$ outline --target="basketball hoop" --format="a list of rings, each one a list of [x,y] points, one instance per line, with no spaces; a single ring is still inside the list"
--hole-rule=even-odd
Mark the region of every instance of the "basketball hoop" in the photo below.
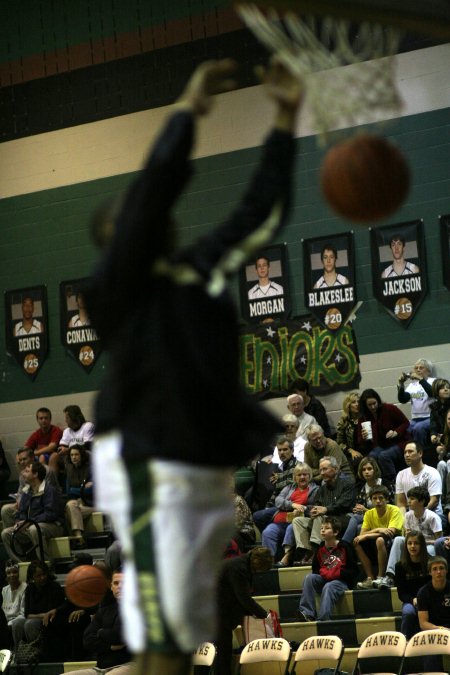
[[[347,19],[328,16],[317,18],[313,16],[301,17],[290,10],[281,15],[273,9],[263,12],[256,5],[238,4],[237,11],[243,21],[261,43],[270,51],[276,54],[289,69],[305,81],[306,101],[319,135],[319,141],[324,143],[332,129],[355,126],[367,117],[367,112],[398,114],[402,103],[395,81],[394,56],[397,52],[402,34],[401,30],[393,26],[385,26],[369,21],[362,21],[355,33],[355,22]],[[314,74],[334,68],[340,68],[336,76],[329,78],[325,87],[321,77]]]

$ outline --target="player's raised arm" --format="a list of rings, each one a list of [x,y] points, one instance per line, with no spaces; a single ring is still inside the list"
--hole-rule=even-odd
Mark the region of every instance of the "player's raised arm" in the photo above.
[[[256,74],[264,85],[268,96],[276,103],[276,109],[274,127],[281,130],[292,132],[295,130],[296,119],[298,111],[301,107],[304,96],[304,86],[299,77],[295,75],[275,56],[272,59],[267,70],[260,66],[256,70]]]

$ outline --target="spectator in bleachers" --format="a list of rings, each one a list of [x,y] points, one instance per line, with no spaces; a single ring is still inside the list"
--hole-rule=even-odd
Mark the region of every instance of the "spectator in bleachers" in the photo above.
[[[16,501],[13,503],[3,504],[1,511],[1,517],[4,529],[13,526],[15,521],[22,493],[24,488],[27,484],[22,474],[23,469],[34,462],[34,450],[27,448],[18,448],[16,456],[16,463],[19,473],[19,483],[16,495]],[[59,490],[59,484],[56,476],[53,471],[49,470],[48,465],[43,465],[46,471],[46,482],[50,483],[54,487]]]
[[[16,515],[16,524],[3,530],[1,536],[4,545],[8,555],[12,560],[20,561],[26,558],[26,551],[31,545],[37,546],[39,541],[37,527],[33,524],[23,525],[24,521],[31,520],[37,523],[41,532],[45,559],[48,559],[48,540],[53,537],[57,537],[63,535],[64,510],[60,493],[46,481],[46,468],[37,461],[26,466],[22,473],[26,483],[20,501],[18,511]],[[20,558],[12,549],[11,542],[14,535],[15,547],[23,552]]]
[[[354,552],[353,547],[343,540],[339,540],[341,525],[337,518],[325,516],[322,522],[320,533],[322,541],[312,560],[312,573],[306,576],[303,583],[298,612],[299,621],[325,621],[330,620],[335,604],[345,591],[352,588],[358,573],[357,563]],[[315,593],[320,594],[320,604],[318,614],[316,610]]]
[[[442,535],[442,522],[438,515],[426,507],[430,499],[430,496],[426,487],[418,486],[410,489],[407,493],[408,504],[409,510],[405,513],[404,528],[406,534],[411,531],[419,531],[424,537],[428,553],[431,557],[435,555],[435,543]],[[395,566],[400,559],[405,545],[405,537],[399,536],[394,539],[390,552],[385,577],[377,584],[379,588],[390,588],[394,586]]]
[[[331,434],[330,426],[325,408],[321,402],[310,393],[310,387],[308,382],[305,379],[299,378],[293,382],[290,388],[290,392],[293,394],[298,394],[302,397],[304,404],[304,411],[315,419],[316,423],[322,427],[326,436],[330,438]]]
[[[432,367],[432,363],[426,359],[421,358],[417,360],[411,373],[402,373],[398,380],[398,401],[401,403],[411,403],[411,418],[409,429],[413,439],[418,442],[424,447],[428,444],[430,432],[430,407],[433,401],[432,386],[435,378],[431,377]],[[405,388],[405,381],[410,378],[410,383]]]
[[[352,514],[342,539],[353,545],[354,539],[360,532],[365,512],[374,506],[371,500],[370,494],[373,487],[383,484],[379,467],[375,459],[371,457],[367,457],[362,459],[359,465],[357,476],[359,480],[356,487],[357,490],[356,503],[352,510]],[[394,486],[392,483],[386,485],[389,491],[388,503],[395,504],[395,493]]]
[[[279,547],[282,543],[287,549],[284,556],[280,562],[279,567],[288,566],[290,560],[294,549],[293,545],[285,544],[283,540],[289,523],[292,522],[292,518],[288,519],[288,516],[300,516],[304,514],[308,506],[312,506],[314,502],[314,495],[318,488],[317,484],[312,481],[312,472],[310,467],[304,463],[298,463],[293,470],[293,483],[285,487],[275,499],[275,506],[277,510],[273,517],[273,519],[262,532],[262,545],[268,547],[275,559]]]
[[[267,617],[267,611],[252,598],[252,580],[254,574],[268,571],[273,563],[273,557],[268,549],[263,547],[256,547],[247,554],[226,560],[223,565],[218,584],[218,613],[219,625],[216,643],[217,649],[217,654],[214,664],[214,675],[231,675],[232,645],[233,629],[242,623],[245,615],[252,615],[262,619]]]
[[[305,446],[304,457],[305,461],[311,468],[313,472],[313,479],[317,482],[321,482],[321,477],[319,465],[320,461],[323,457],[335,457],[339,465],[341,474],[354,483],[355,477],[352,469],[345,455],[334,440],[325,437],[322,427],[316,424],[312,424],[307,431],[308,441]]]
[[[342,451],[346,457],[355,474],[357,474],[359,464],[363,456],[360,450],[356,449],[356,433],[359,416],[359,394],[356,392],[351,392],[344,397],[343,404],[343,412],[337,424],[336,431],[336,441]]]
[[[375,507],[365,512],[360,534],[354,540],[355,549],[366,576],[365,580],[356,585],[361,589],[373,588],[374,580],[373,565],[377,565],[378,570],[377,583],[385,575],[388,557],[388,552],[394,538],[401,533],[403,526],[403,516],[399,508],[388,503],[389,491],[383,484],[371,489],[370,497]]]
[[[302,397],[298,394],[292,394],[287,397],[287,407],[290,413],[296,416],[299,423],[296,436],[302,436],[306,441],[307,431],[310,425],[314,423],[317,423],[314,417],[304,411],[304,402]]]
[[[57,451],[63,432],[59,427],[51,424],[52,416],[51,411],[45,407],[40,407],[36,413],[36,418],[39,428],[33,432],[23,446],[33,450],[36,461],[47,464],[51,455]]]
[[[73,548],[82,548],[86,545],[83,537],[84,527],[83,521],[94,511],[92,496],[92,487],[90,459],[83,445],[74,445],[69,449],[69,453],[66,459],[66,493],[69,498],[65,510],[68,527],[70,533],[75,539],[72,543]]]
[[[84,633],[83,642],[84,647],[89,654],[96,659],[96,667],[73,671],[77,675],[96,675],[107,672],[116,675],[126,675],[132,671],[131,655],[123,641],[121,620],[118,602],[123,590],[123,573],[119,570],[112,573],[111,588],[112,596],[111,600],[102,604],[97,611]]]
[[[57,452],[52,455],[49,462],[50,467],[58,474],[65,467],[63,463],[68,453],[70,447],[74,445],[82,445],[89,449],[94,437],[94,426],[92,422],[87,422],[79,406],[77,405],[69,405],[64,408],[65,419],[67,426],[64,430],[61,439]]]
[[[408,467],[398,473],[396,479],[396,504],[404,512],[407,506],[407,494],[409,489],[416,486],[426,487],[430,496],[427,508],[437,513],[440,518],[444,527],[446,520],[443,513],[441,501],[442,485],[441,477],[436,469],[423,463],[423,449],[415,442],[410,442],[405,446],[404,453],[405,462]]]
[[[294,456],[298,462],[302,462],[304,459],[304,449],[306,442],[305,438],[302,436],[297,436],[297,432],[299,427],[299,419],[294,415],[289,413],[282,416],[281,421],[285,429],[285,436],[294,443]],[[280,464],[277,446],[275,446],[271,461],[276,464]]]
[[[298,557],[305,556],[301,559],[298,559],[298,563],[305,565],[311,564],[312,558],[321,541],[320,533],[321,525],[325,516],[335,516],[339,518],[342,529],[347,523],[347,514],[353,507],[355,503],[355,494],[354,483],[341,475],[338,460],[333,456],[325,456],[320,461],[319,469],[322,482],[319,488],[314,495],[314,503],[312,507],[307,507],[303,516],[293,518],[292,524]]]
[[[10,475],[10,470],[2,443],[0,442],[0,499],[5,499],[7,492],[7,485]]]
[[[417,595],[420,588],[430,581],[430,576],[427,569],[429,558],[424,536],[420,531],[412,530],[406,534],[405,543],[400,561],[395,564],[395,584],[398,596],[402,603],[402,616],[401,631],[409,639],[420,630],[417,611]]]
[[[437,556],[428,560],[428,571],[432,580],[419,589],[417,596],[417,605],[420,630],[429,630],[443,628],[450,630],[450,606],[448,599],[450,596],[450,582],[447,577],[448,571],[448,566],[447,561],[443,558]],[[427,656],[423,658],[423,672],[443,672],[442,657],[438,656]]]
[[[24,598],[23,639],[30,642],[37,638],[41,630],[42,626],[46,626],[53,621],[57,608],[64,602],[64,591],[54,578],[45,562],[35,560],[30,563],[27,572],[27,585]]]
[[[438,445],[444,431],[445,421],[447,412],[450,408],[450,382],[446,379],[438,378],[434,380],[432,387],[432,395],[435,400],[430,407],[430,437],[431,441],[434,445]]]
[[[382,476],[387,482],[394,482],[397,471],[404,467],[403,456],[403,450],[409,439],[409,421],[403,413],[394,405],[382,402],[378,393],[372,389],[365,389],[360,396],[360,417],[357,430],[357,447],[365,457],[367,455],[375,457],[381,470]],[[372,439],[367,429],[362,426],[363,422],[371,422]]]
[[[443,495],[442,499],[450,497],[450,486],[448,483],[448,478],[450,470],[450,410],[448,410],[445,417],[445,421],[443,433],[440,437],[436,447],[436,451],[438,455],[439,461],[437,465],[437,470],[438,470],[442,480]]]
[[[282,465],[276,469],[270,478],[271,483],[273,486],[273,492],[264,509],[253,512],[253,520],[258,529],[262,532],[265,527],[271,522],[273,517],[277,510],[275,503],[275,499],[284,487],[292,482],[293,471],[296,464],[297,463],[293,453],[294,449],[294,443],[285,436],[280,436],[277,440],[277,446],[279,455]]]
[[[236,542],[241,552],[244,552],[246,549],[254,544],[256,540],[256,534],[253,521],[252,513],[245,499],[240,495],[236,494],[234,487],[234,478],[232,483],[233,487],[234,510],[235,518],[235,530],[232,537]]]
[[[0,631],[0,649],[6,648],[11,649],[17,646],[23,635],[23,626],[25,615],[25,607],[24,596],[26,587],[26,583],[20,581],[18,564],[11,560],[6,563],[6,576],[8,584],[2,590],[2,609],[5,615],[6,621],[6,631],[3,635]]]

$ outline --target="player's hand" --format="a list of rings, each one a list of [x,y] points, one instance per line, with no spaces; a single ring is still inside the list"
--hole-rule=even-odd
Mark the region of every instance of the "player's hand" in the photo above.
[[[227,92],[236,88],[236,82],[233,77],[237,67],[237,63],[232,59],[223,59],[215,61],[206,61],[196,68],[178,101],[179,106],[189,108],[195,115],[203,115],[210,111],[213,101],[213,96],[217,94]]]
[[[388,439],[397,437],[398,435],[397,431],[393,430],[389,430],[386,434],[386,438]]]
[[[279,56],[275,55],[270,62],[269,68],[266,69],[260,65],[255,68],[255,73],[260,80],[264,85],[268,96],[274,100],[281,108],[295,112],[297,111],[304,97],[304,85],[299,76],[294,74],[282,61]]]

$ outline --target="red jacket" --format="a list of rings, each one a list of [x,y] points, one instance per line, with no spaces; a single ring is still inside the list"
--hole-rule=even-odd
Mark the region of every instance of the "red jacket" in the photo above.
[[[398,444],[403,450],[410,437],[408,431],[409,421],[402,411],[393,404],[383,403],[378,409],[377,419],[370,414],[361,417],[358,422],[357,429],[357,446],[366,454],[376,447],[387,448]],[[361,429],[361,423],[364,421],[371,421],[372,425],[373,439],[365,441],[362,436]],[[393,438],[386,438],[386,433],[390,430],[396,431],[398,435]]]

